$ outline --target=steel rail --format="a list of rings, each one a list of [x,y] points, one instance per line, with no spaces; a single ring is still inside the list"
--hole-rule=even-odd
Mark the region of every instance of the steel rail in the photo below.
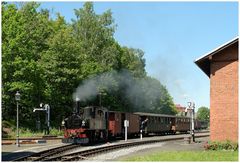
[[[26,156],[19,158],[18,158],[12,161],[44,161],[46,157],[49,157],[58,156],[66,152],[80,147],[80,145],[70,144],[71,145],[67,145],[54,148],[46,150],[36,153]]]
[[[87,159],[92,156],[102,153],[111,151],[116,150],[122,148],[147,144],[162,142],[167,141],[179,140],[183,140],[184,138],[184,136],[180,137],[170,138],[163,139],[153,140],[143,140],[136,142],[130,142],[114,145],[107,146],[91,149],[77,152],[60,156],[54,157],[49,157],[44,160],[46,161],[78,161]],[[205,137],[210,135],[198,135],[194,137]]]

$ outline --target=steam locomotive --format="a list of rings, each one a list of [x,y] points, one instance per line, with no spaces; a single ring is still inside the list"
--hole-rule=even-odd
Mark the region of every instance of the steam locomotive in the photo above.
[[[129,123],[127,131],[128,136],[139,136],[141,131],[145,135],[153,134],[157,135],[162,134],[175,134],[176,132],[187,133],[190,129],[190,118],[170,115],[147,113],[137,112],[133,113],[114,111],[110,111],[106,108],[101,106],[90,106],[81,108],[78,101],[76,107],[72,115],[63,120],[64,130],[64,137],[62,140],[63,143],[71,143],[84,144],[93,143],[101,140],[106,141],[111,138],[124,137],[125,133],[124,122],[126,119]],[[206,126],[201,126],[201,122],[195,120],[195,129],[199,129]]]

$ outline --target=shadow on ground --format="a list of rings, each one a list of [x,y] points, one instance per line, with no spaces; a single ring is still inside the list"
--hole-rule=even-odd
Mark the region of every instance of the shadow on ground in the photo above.
[[[18,158],[19,158],[27,156],[34,154],[34,152],[26,151],[22,151],[24,152],[2,152],[2,161],[12,161]]]

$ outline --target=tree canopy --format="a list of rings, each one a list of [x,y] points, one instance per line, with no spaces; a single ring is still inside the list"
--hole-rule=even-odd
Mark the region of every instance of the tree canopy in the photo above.
[[[203,106],[199,108],[197,112],[197,119],[204,121],[210,122],[208,121],[210,121],[209,117],[210,119],[210,111],[208,107],[205,107]]]
[[[114,37],[116,26],[110,9],[101,14],[96,14],[94,10],[94,5],[90,2],[86,2],[82,8],[74,10],[76,18],[71,23],[67,23],[64,18],[58,12],[55,19],[51,18],[50,12],[46,9],[39,9],[40,4],[35,2],[27,2],[20,5],[4,3],[2,5],[2,109],[3,119],[11,119],[15,120],[16,113],[14,95],[18,90],[21,94],[20,109],[20,118],[23,125],[34,128],[35,122],[34,114],[32,113],[33,107],[38,107],[41,102],[48,103],[51,107],[52,124],[57,127],[64,117],[72,111],[74,98],[73,96],[75,92],[87,83],[95,84],[96,90],[104,95],[102,98],[102,104],[111,110],[128,111],[132,112],[136,111],[140,111],[156,113],[175,114],[176,110],[172,98],[165,87],[158,80],[148,76],[145,67],[145,63],[144,52],[140,49],[130,48],[121,46]],[[81,103],[86,104],[98,104],[97,93],[93,98],[87,98]]]

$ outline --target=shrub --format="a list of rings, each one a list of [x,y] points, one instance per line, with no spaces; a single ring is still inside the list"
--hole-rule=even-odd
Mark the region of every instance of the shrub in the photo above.
[[[15,125],[13,121],[4,121],[6,120],[2,121],[2,127],[5,128],[13,128],[14,130],[15,126]]]
[[[238,143],[227,140],[227,141],[220,142],[216,141],[210,142],[206,142],[206,144],[204,144],[205,151],[206,150],[228,150],[237,151],[238,149]]]
[[[63,136],[64,134],[62,130],[59,130],[55,128],[52,128],[50,131],[50,135],[55,136]]]

